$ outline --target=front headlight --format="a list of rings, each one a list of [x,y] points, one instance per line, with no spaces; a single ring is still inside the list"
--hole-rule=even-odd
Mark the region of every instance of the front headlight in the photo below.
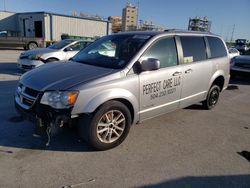
[[[73,107],[75,103],[78,96],[79,91],[53,91],[49,92],[45,92],[43,95],[40,103],[43,104],[48,105],[56,109],[63,109]]]
[[[31,55],[27,57],[31,60],[40,60],[40,59],[42,55],[40,54],[36,54],[38,55]]]

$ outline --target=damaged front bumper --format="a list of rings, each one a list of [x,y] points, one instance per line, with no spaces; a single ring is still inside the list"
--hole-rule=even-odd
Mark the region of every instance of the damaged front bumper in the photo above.
[[[15,107],[17,112],[25,119],[34,123],[35,127],[35,131],[33,135],[36,136],[40,136],[46,134],[47,136],[47,141],[46,146],[49,146],[51,136],[52,136],[58,133],[60,129],[66,126],[70,126],[71,128],[73,119],[74,118],[78,117],[76,116],[72,117],[71,114],[71,110],[73,109],[62,109],[58,110],[54,109],[49,106],[41,104],[37,104],[35,105],[30,109],[25,109],[20,106],[16,100],[15,101]]]

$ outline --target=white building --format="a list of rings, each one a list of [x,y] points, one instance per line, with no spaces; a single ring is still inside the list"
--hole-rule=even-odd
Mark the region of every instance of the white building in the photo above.
[[[99,37],[110,34],[112,31],[112,24],[108,21],[93,19],[70,16],[53,13],[45,12],[35,12],[17,13],[2,11],[0,11],[0,30],[6,30],[19,32],[20,36],[29,37],[42,37],[46,41],[57,41],[61,39],[61,34],[66,34],[75,36],[88,37]]]

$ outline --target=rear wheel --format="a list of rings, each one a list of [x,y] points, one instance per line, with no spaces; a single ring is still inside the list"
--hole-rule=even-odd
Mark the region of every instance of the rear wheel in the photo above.
[[[34,49],[38,47],[37,43],[33,42],[31,42],[28,44],[28,48],[29,50]]]
[[[207,99],[204,101],[202,103],[204,107],[204,108],[209,109],[211,109],[215,107],[218,102],[220,93],[220,87],[217,85],[213,85],[210,89],[207,96]]]
[[[104,104],[92,115],[84,115],[80,120],[78,124],[79,132],[80,136],[92,146],[98,150],[105,150],[110,149],[117,146],[122,143],[128,134],[130,129],[131,123],[131,115],[129,110],[124,104],[117,101],[109,101]]]

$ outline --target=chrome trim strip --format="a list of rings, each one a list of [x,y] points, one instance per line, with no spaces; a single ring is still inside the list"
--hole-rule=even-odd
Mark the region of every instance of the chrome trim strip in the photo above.
[[[26,98],[30,100],[31,100],[35,101],[36,99],[36,98],[31,96],[26,93],[23,93],[19,94]]]

